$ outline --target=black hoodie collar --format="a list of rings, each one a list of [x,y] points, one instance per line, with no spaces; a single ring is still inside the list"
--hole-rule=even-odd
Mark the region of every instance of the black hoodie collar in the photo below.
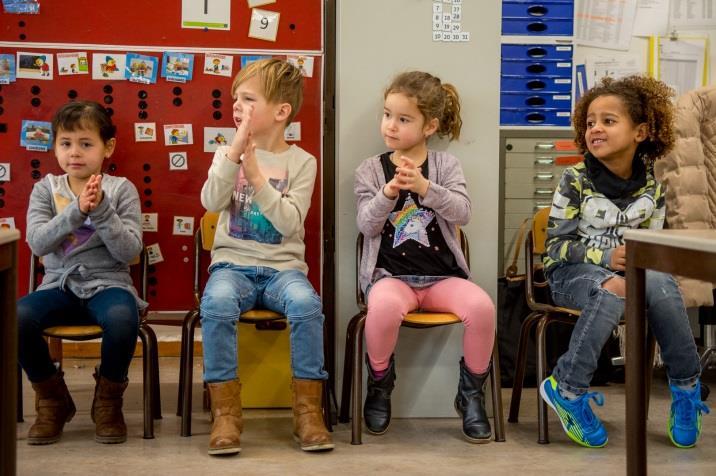
[[[592,182],[596,190],[603,194],[611,200],[627,196],[640,189],[646,185],[647,176],[646,171],[646,167],[641,159],[635,156],[632,163],[632,176],[628,179],[624,179],[614,174],[603,164],[589,152],[584,153],[587,176]]]

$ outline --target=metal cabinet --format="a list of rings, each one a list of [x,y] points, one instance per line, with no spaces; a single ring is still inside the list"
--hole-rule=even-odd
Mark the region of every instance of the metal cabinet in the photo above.
[[[505,263],[510,261],[510,244],[514,239],[521,223],[541,208],[551,206],[552,196],[564,169],[583,160],[573,141],[573,132],[569,130],[502,130],[500,136],[501,151],[500,156],[500,190],[501,204],[499,229],[501,234],[500,239],[500,270],[504,269]],[[518,264],[521,273],[524,267],[521,259]]]

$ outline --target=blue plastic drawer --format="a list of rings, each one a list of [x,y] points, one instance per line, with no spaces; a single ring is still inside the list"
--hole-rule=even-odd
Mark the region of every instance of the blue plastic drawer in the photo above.
[[[572,89],[572,82],[571,78],[552,77],[510,76],[501,76],[501,92],[526,92],[531,91],[535,92],[564,93],[571,93]]]
[[[505,108],[535,108],[562,109],[571,110],[571,94],[530,93],[520,92],[501,92],[501,98],[500,107]]]
[[[521,35],[544,36],[571,36],[573,33],[573,22],[572,18],[558,19],[548,19],[542,20],[526,18],[502,18],[502,35]]]
[[[518,61],[503,60],[501,66],[501,75],[536,76],[555,76],[568,78],[572,78],[572,61]]]
[[[502,59],[521,60],[563,60],[572,61],[573,49],[572,45],[558,45],[536,44],[503,44],[501,47],[501,55]]]
[[[545,19],[550,18],[572,18],[574,13],[574,5],[572,1],[565,2],[551,1],[520,2],[503,0],[502,5],[502,17],[539,18]]]
[[[500,125],[506,125],[527,126],[531,125],[538,126],[571,126],[571,114],[569,110],[551,109],[523,108],[500,108]]]

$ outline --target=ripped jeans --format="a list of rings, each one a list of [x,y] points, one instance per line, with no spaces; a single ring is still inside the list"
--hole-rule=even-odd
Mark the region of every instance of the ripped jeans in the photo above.
[[[561,389],[580,395],[587,391],[603,347],[624,314],[625,300],[602,287],[607,280],[618,275],[614,272],[596,265],[584,263],[573,264],[559,264],[548,276],[554,302],[560,306],[581,310],[581,315],[577,321],[571,336],[568,351],[559,358],[553,374]],[[694,383],[700,375],[700,364],[696,346],[680,291],[676,282],[670,274],[646,270],[646,302],[648,325],[660,347],[670,382],[675,385],[688,385]]]
[[[293,376],[300,379],[324,380],[329,376],[324,369],[323,328],[324,319],[321,300],[303,272],[296,270],[278,271],[272,268],[260,266],[240,266],[222,262],[210,266],[210,276],[203,293],[200,306],[204,362],[204,381],[211,383],[227,381],[237,378],[238,357],[237,338],[237,324],[241,313],[256,308],[268,309],[285,315],[289,324],[291,364]]]

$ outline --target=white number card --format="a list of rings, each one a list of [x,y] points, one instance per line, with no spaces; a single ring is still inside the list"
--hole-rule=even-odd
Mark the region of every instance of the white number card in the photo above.
[[[248,36],[252,38],[260,39],[275,42],[277,35],[280,13],[266,10],[258,9],[253,9],[250,23],[250,27]]]

